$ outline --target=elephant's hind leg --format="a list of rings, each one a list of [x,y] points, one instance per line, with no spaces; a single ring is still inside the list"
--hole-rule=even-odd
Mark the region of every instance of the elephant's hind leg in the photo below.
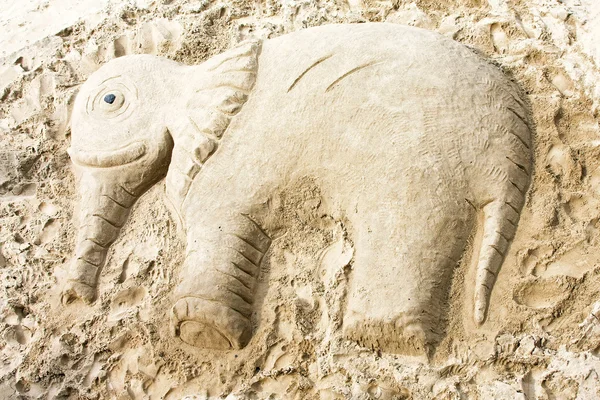
[[[258,225],[244,215],[239,214],[232,218],[222,221],[220,226],[210,228],[201,233],[192,233],[193,238],[188,241],[188,253],[181,274],[180,282],[176,292],[176,301],[172,310],[172,333],[185,342],[196,347],[220,349],[238,349],[244,347],[251,338],[251,323],[250,319],[253,309],[255,287],[261,261],[271,242],[269,238]]]
[[[467,202],[447,204],[442,207],[428,207],[428,202],[424,199],[421,203],[405,204],[393,211],[377,210],[363,220],[363,225],[355,238],[356,250],[350,281],[349,295],[346,315],[344,321],[344,335],[362,346],[394,353],[413,355],[428,355],[443,335],[448,294],[453,272],[465,247],[468,234],[469,207]]]

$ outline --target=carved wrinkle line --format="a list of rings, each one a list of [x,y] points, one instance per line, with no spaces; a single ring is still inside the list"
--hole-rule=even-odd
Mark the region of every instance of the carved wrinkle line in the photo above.
[[[528,175],[529,175],[529,173],[526,168],[522,165],[518,163],[509,157],[507,155],[506,158],[507,159],[520,169],[520,170]]]
[[[247,319],[249,319],[249,317],[252,311],[251,310],[249,311],[240,310],[239,307],[237,308],[234,306],[229,305],[225,302],[218,302],[217,300],[217,302],[226,307],[237,312]],[[252,306],[250,305],[249,305],[250,307]]]
[[[530,148],[530,146],[525,142],[523,138],[516,133],[511,130],[508,130],[509,133],[513,135],[529,150]]]
[[[241,213],[242,216],[248,219],[251,223],[255,225],[258,230],[267,238],[268,238],[270,242],[272,240],[270,236],[264,231],[260,225],[256,222],[247,214]]]
[[[508,242],[510,242],[511,239],[510,239],[504,234],[500,231],[496,231],[496,233],[506,240]]]
[[[502,257],[504,257],[504,254],[499,250],[497,246],[493,245],[488,246],[493,249]]]
[[[100,263],[96,264],[82,257],[78,257],[77,260],[79,260],[83,261],[88,264],[92,265],[94,267],[98,268],[100,267]]]
[[[325,92],[329,91],[337,84],[342,80],[352,74],[367,67],[374,66],[378,64],[380,64],[384,61],[379,61],[381,62],[370,62],[366,64],[356,67],[347,72],[338,78],[334,81],[326,88]]]
[[[522,189],[515,183],[511,180],[509,180],[509,183],[515,187],[522,195],[525,195],[524,189]]]
[[[477,208],[474,204],[473,202],[466,198],[465,197],[465,201],[474,209],[477,210]]]
[[[252,243],[246,239],[239,235],[234,233],[232,233],[228,234],[239,239],[261,254],[264,254],[263,251],[258,248]]]
[[[92,216],[96,217],[104,221],[113,227],[117,229],[120,229],[124,226],[122,225],[118,225],[112,222],[106,218],[101,215],[97,214],[92,214]]]
[[[318,60],[311,65],[298,76],[293,82],[290,86],[287,91],[289,93],[304,76],[312,69],[324,61],[332,57],[332,55],[328,55]]]
[[[516,110],[511,107],[507,107],[507,109],[515,115],[523,124],[529,128],[529,125],[525,118],[518,113],[517,114]]]
[[[198,131],[203,134],[204,134],[212,140],[214,144],[214,147],[210,154],[211,155],[216,151],[218,147],[218,143],[219,137],[206,128],[203,128]],[[223,132],[225,131],[224,129]]]
[[[103,245],[99,243],[99,242],[92,238],[87,238],[84,240],[87,240],[95,244],[104,249],[107,249],[111,246],[109,245]]]
[[[248,272],[238,265],[232,261],[230,261],[233,266],[238,269],[239,269],[242,274],[246,275],[246,279],[254,279],[254,275],[253,275],[249,272]]]
[[[106,197],[113,202],[122,208],[126,210],[127,210],[130,208],[122,204],[108,195],[104,194],[103,194],[100,196]]]
[[[235,111],[237,112],[228,112],[223,110],[218,107],[214,107],[213,110],[218,112],[228,118],[230,118],[234,116],[239,112]]]
[[[506,89],[508,88],[501,87],[495,84],[494,86],[496,90],[498,90],[508,94],[521,108],[526,109],[526,105],[520,97],[521,96],[517,95],[513,90]]]
[[[122,75],[118,75],[108,78],[101,82],[100,86],[105,84],[107,82],[112,80],[116,80],[122,78]]]
[[[96,288],[96,287],[85,282],[81,280],[77,279],[68,279],[69,282],[76,282],[76,283],[84,285],[90,288],[95,290]]]
[[[120,148],[101,151],[90,151],[76,150],[71,148],[67,151],[75,164],[98,168],[108,168],[125,165],[134,162],[143,156],[146,152],[146,146],[142,143],[138,142],[134,142]]]
[[[234,275],[223,271],[217,268],[215,268],[216,271],[222,274],[233,278],[239,282],[245,287],[250,290],[252,290],[252,288],[247,285],[242,279]]]
[[[189,306],[189,302],[185,299],[197,299],[214,303],[224,306],[240,314],[243,318],[248,319],[246,315],[240,311],[230,306],[224,302],[216,300],[201,296],[197,294],[192,295],[188,295],[184,296],[179,300],[185,300],[186,305],[186,309],[185,316],[190,316]],[[179,319],[178,323],[179,322],[183,322],[191,320],[183,318],[185,319]]]
[[[172,168],[174,168],[180,175],[184,177],[184,179],[190,183],[193,181],[192,177],[191,177],[180,169],[176,164],[172,163]]]
[[[137,196],[128,190],[122,185],[119,185],[119,186],[121,189],[132,197],[136,199],[137,199]]]
[[[250,306],[252,305],[252,300],[251,295],[249,299],[245,296],[235,291],[224,285],[223,284],[222,288],[228,292],[238,297],[243,301]]]
[[[242,53],[233,53],[235,54],[224,58],[217,63],[217,64],[207,70],[212,71],[214,71],[220,67],[227,62],[232,60],[241,59],[248,58],[246,59],[255,58],[256,56],[255,52],[258,52],[251,48],[248,49],[248,50]]]
[[[237,54],[232,56],[224,58],[224,59],[219,61],[215,66],[208,68],[208,71],[214,71],[227,62],[233,60],[243,58],[248,58],[249,56],[248,54],[244,54],[240,55],[241,54]]]
[[[506,206],[507,205],[514,210],[516,214],[519,214],[519,210],[513,205],[509,202],[505,202]]]
[[[178,146],[178,151],[184,152],[188,159],[189,159],[198,167],[202,167],[203,163],[199,161],[198,157],[191,153],[189,149],[184,146]]]
[[[248,271],[236,263],[235,262],[231,262],[234,266],[244,273],[248,275],[252,278],[254,278],[254,275],[249,271]]]
[[[216,151],[216,146],[219,141],[218,137],[207,130],[205,129],[200,129],[200,128],[194,120],[189,116],[188,115],[188,119],[194,128],[199,132],[209,137],[209,139],[213,140],[215,143],[215,150],[212,152]]]
[[[233,248],[234,247],[227,246],[227,248],[236,252],[239,254],[252,265],[257,268],[259,267],[258,265],[251,260],[245,255],[237,249]],[[259,262],[260,264],[260,261]]]

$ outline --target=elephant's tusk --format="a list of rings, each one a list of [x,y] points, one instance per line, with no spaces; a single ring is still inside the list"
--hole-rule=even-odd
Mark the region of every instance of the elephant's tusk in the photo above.
[[[128,164],[142,157],[146,152],[146,146],[140,142],[134,142],[120,149],[101,151],[92,151],[76,150],[72,148],[67,149],[69,154],[74,163],[84,166],[103,168],[113,167]]]

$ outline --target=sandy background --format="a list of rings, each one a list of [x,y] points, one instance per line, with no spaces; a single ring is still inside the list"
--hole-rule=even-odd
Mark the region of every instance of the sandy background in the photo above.
[[[0,329],[0,398],[123,399],[237,398],[266,399],[478,399],[594,399],[600,397],[600,106],[600,5],[593,0],[392,0],[284,1],[102,0],[0,0]],[[535,175],[517,235],[492,295],[489,322],[475,330],[464,302],[466,263],[456,270],[446,337],[430,360],[383,354],[362,349],[341,339],[339,328],[349,246],[338,227],[316,224],[314,193],[289,194],[289,230],[284,239],[275,241],[262,270],[259,286],[262,309],[255,317],[255,337],[245,350],[225,353],[190,348],[170,338],[166,317],[183,250],[173,222],[162,200],[164,182],[156,186],[137,203],[120,239],[114,244],[101,279],[100,298],[93,306],[60,304],[60,288],[75,242],[76,188],[68,157],[70,108],[79,85],[101,64],[117,56],[139,53],[159,54],[186,63],[198,63],[248,37],[269,38],[306,27],[330,23],[384,21],[432,29],[484,52],[522,85],[531,99],[536,124]]]

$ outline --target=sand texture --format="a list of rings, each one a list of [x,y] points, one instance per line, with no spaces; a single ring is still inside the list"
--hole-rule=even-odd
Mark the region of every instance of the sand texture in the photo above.
[[[600,399],[600,23],[600,6],[593,0],[461,0],[373,1],[369,0],[258,2],[227,0],[220,2],[183,0],[27,1],[0,1],[0,161],[0,398],[13,399],[570,399]],[[88,77],[114,58],[139,54],[160,55],[186,65],[197,65],[242,43],[260,42],[311,27],[335,23],[385,22],[430,29],[473,49],[518,83],[531,106],[533,160],[530,183],[516,233],[492,291],[485,320],[480,326],[474,319],[473,297],[478,237],[464,237],[467,250],[447,278],[449,288],[442,315],[435,322],[436,344],[428,352],[410,352],[349,339],[344,327],[361,245],[354,233],[354,226],[331,206],[326,188],[308,174],[298,174],[292,184],[278,189],[273,207],[281,211],[272,226],[253,285],[255,306],[248,320],[252,334],[227,351],[197,347],[188,329],[186,344],[171,334],[171,314],[188,248],[178,213],[169,206],[169,175],[147,190],[131,208],[127,221],[108,251],[94,302],[65,298],[82,208],[75,169],[67,151],[78,134],[70,125],[76,97]],[[273,115],[261,114],[265,124],[285,121],[285,107],[274,105]],[[392,343],[393,328],[363,324],[357,331],[380,330]],[[231,131],[242,131],[247,112],[232,117]],[[288,89],[301,94],[307,80],[300,80]],[[202,209],[192,209],[189,215],[202,217]],[[277,77],[277,62],[268,69]],[[251,97],[246,108],[259,101]]]

